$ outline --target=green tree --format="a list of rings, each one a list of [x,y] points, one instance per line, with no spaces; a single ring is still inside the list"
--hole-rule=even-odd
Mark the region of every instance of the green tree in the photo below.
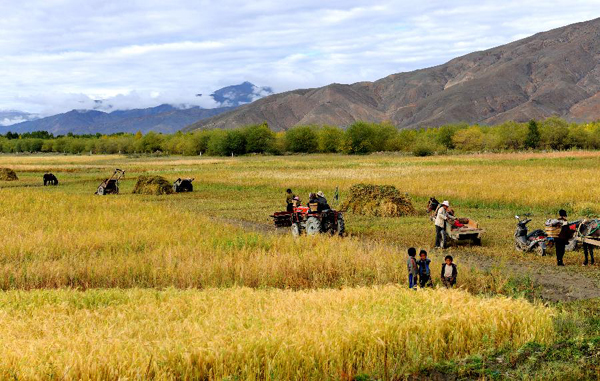
[[[285,134],[285,144],[287,152],[302,153],[312,153],[317,152],[319,143],[316,128],[313,126],[299,126],[289,129]]]
[[[344,136],[344,132],[339,127],[331,126],[323,126],[318,132],[318,151],[326,153],[335,153],[340,151]]]
[[[540,139],[541,145],[549,149],[558,150],[568,148],[567,139],[569,132],[568,123],[559,117],[551,117],[542,122],[540,130],[541,137]]]
[[[524,143],[526,148],[535,149],[539,148],[541,137],[539,129],[536,120],[530,120],[528,124],[528,129],[526,138]]]
[[[467,129],[461,130],[457,132],[453,137],[453,142],[457,149],[464,151],[479,151],[483,148],[484,138],[484,134],[479,126],[472,126]]]
[[[252,125],[245,128],[244,130],[246,142],[246,153],[263,153],[272,151],[275,138],[275,134],[271,131],[266,122],[259,125]]]

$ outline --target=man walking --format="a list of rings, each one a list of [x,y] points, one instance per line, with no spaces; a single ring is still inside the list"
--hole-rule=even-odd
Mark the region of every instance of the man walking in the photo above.
[[[450,207],[449,201],[444,201],[438,208],[436,212],[435,224],[436,232],[436,238],[435,247],[444,249],[446,245],[446,226],[447,222],[450,217],[448,213],[449,205]]]

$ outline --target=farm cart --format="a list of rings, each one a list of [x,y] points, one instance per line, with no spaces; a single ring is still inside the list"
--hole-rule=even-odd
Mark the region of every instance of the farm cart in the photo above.
[[[480,228],[478,223],[470,219],[466,218],[459,218],[454,221],[446,224],[446,237],[451,241],[459,242],[470,241],[474,245],[481,245],[481,237],[484,232],[484,230]],[[444,247],[447,242],[443,242],[442,244]]]
[[[596,219],[597,220],[587,220],[582,222],[579,226],[577,230],[577,241],[582,244],[584,243],[598,247],[600,247],[600,220]]]
[[[119,194],[119,180],[124,177],[126,171],[119,169],[115,169],[114,173],[109,178],[105,180],[99,185],[95,194],[100,195],[115,194]]]
[[[192,182],[194,181],[194,178],[179,178],[174,182],[173,187],[174,192],[178,193],[185,192],[193,192],[193,186]]]
[[[291,227],[292,225],[292,217],[293,213],[291,212],[284,211],[280,212],[275,212],[272,216],[275,227],[279,228],[286,227]]]

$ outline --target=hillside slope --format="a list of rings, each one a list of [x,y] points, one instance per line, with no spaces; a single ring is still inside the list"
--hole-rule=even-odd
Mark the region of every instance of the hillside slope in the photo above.
[[[494,124],[509,120],[523,121],[557,115],[573,121],[586,121],[600,119],[600,18],[590,21],[571,25],[535,35],[506,45],[456,58],[443,65],[406,73],[395,74],[374,82],[363,82],[350,85],[333,84],[322,88],[299,90],[273,95],[212,118],[200,121],[186,128],[190,130],[201,128],[232,128],[266,121],[274,130],[284,130],[298,124],[328,124],[344,126],[358,120],[379,122],[387,119],[400,127],[436,126],[456,122]]]

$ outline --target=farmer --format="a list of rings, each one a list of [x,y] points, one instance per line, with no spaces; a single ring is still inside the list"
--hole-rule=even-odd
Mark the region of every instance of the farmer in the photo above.
[[[449,201],[444,201],[438,209],[436,214],[435,223],[436,233],[436,237],[435,248],[445,248],[446,240],[446,225],[448,220],[453,218],[449,215],[448,210],[450,206]]]
[[[556,253],[557,263],[558,266],[564,266],[563,259],[565,253],[565,249],[567,242],[570,237],[570,233],[568,225],[567,213],[563,208],[559,212],[559,216],[558,221],[562,222],[561,223],[561,230],[558,237],[555,240]]]
[[[286,192],[286,198],[287,208],[287,212],[293,212],[294,205],[294,200],[295,196],[292,191],[291,189],[287,189]]]
[[[330,207],[324,194],[322,191],[318,191],[317,194],[317,202],[318,202],[321,209],[324,210],[329,210],[330,208]]]

